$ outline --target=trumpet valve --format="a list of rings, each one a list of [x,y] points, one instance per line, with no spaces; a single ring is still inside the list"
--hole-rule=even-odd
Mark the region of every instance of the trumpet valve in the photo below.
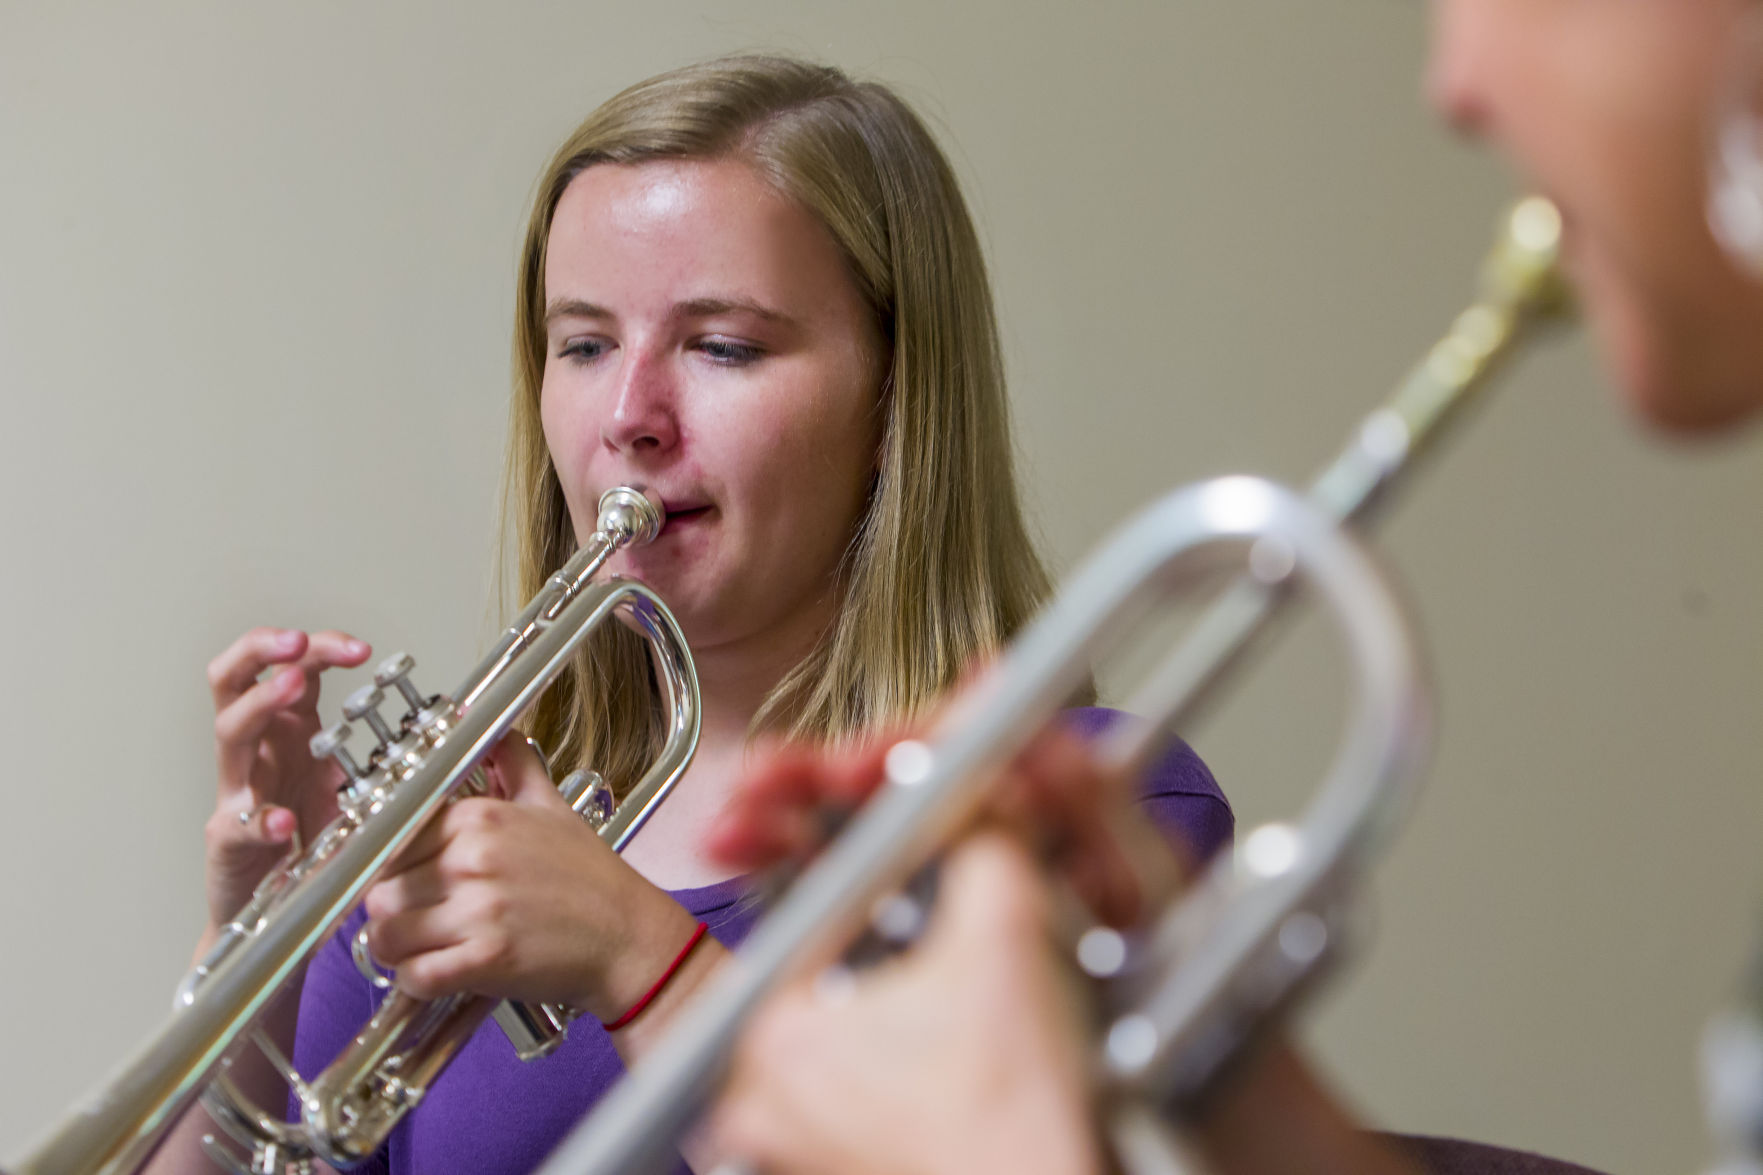
[[[397,739],[397,735],[392,731],[377,709],[384,701],[384,691],[375,685],[367,685],[357,690],[346,699],[343,709],[346,718],[351,721],[365,721],[378,739],[379,747],[382,752]]]
[[[315,759],[333,758],[345,773],[346,781],[343,788],[351,788],[364,777],[365,771],[354,759],[345,745],[353,730],[346,722],[340,722],[322,730],[310,739],[309,748]]]
[[[413,724],[421,712],[434,704],[438,697],[425,697],[407,677],[415,665],[413,657],[405,652],[400,652],[388,658],[377,667],[373,676],[374,685],[381,690],[396,688],[408,706],[408,711],[404,717],[405,726]]]

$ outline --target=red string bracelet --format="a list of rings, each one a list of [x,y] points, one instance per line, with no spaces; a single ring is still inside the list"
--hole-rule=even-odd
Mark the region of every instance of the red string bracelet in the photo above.
[[[676,973],[707,931],[707,923],[700,921],[688,941],[650,989],[636,1001],[632,1007],[616,1019],[602,1026],[609,1032],[617,1030],[629,1024],[653,1001]]]

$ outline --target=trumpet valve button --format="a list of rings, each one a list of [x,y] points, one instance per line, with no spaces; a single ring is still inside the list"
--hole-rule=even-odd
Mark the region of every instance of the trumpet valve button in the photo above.
[[[385,658],[376,669],[373,676],[374,683],[382,688],[393,684],[397,679],[406,676],[415,666],[414,658],[406,652],[400,652]]]
[[[396,688],[407,704],[412,714],[418,713],[428,705],[430,701],[407,679],[415,664],[414,659],[407,652],[399,652],[383,661],[377,668],[373,677],[374,685],[381,689]]]
[[[373,731],[383,748],[396,740],[396,736],[378,712],[377,708],[384,700],[384,691],[374,685],[367,685],[357,690],[346,699],[343,709],[347,719],[365,721]]]
[[[366,685],[357,690],[346,699],[343,709],[347,719],[359,720],[384,701],[384,693],[375,685]]]
[[[309,744],[310,751],[315,759],[334,758],[350,781],[360,780],[364,773],[359,764],[355,761],[345,745],[352,731],[348,723],[338,723],[322,730],[312,737]]]

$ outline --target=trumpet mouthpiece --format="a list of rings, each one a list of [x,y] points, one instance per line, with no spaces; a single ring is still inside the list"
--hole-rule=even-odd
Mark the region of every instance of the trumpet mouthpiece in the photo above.
[[[666,518],[666,512],[660,498],[654,491],[642,486],[619,486],[606,491],[599,500],[597,529],[612,536],[622,545],[640,546],[651,541],[659,535]]]

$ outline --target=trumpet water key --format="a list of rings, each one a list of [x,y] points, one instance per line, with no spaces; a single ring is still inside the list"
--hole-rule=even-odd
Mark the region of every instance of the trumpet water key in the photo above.
[[[598,529],[510,624],[492,652],[452,695],[426,695],[411,682],[412,660],[400,654],[381,665],[372,685],[348,699],[345,716],[370,727],[378,742],[362,763],[348,751],[349,724],[330,726],[312,739],[315,755],[334,757],[344,773],[337,818],[267,878],[179,989],[172,1017],[103,1087],[12,1169],[14,1175],[83,1175],[134,1170],[199,1092],[213,1119],[250,1150],[245,1155],[213,1137],[204,1140],[213,1158],[232,1170],[262,1175],[308,1170],[313,1156],[344,1167],[371,1155],[480,1023],[493,1013],[523,1057],[540,1055],[556,1045],[571,1014],[561,1007],[504,1003],[468,995],[423,1002],[391,990],[358,1036],[328,1068],[307,1082],[255,1025],[268,1005],[351,913],[389,862],[451,798],[484,790],[481,762],[566,666],[591,631],[613,617],[639,630],[648,644],[666,718],[659,756],[616,806],[606,785],[590,773],[575,773],[562,785],[567,799],[615,850],[621,849],[684,773],[698,742],[700,711],[696,673],[679,625],[660,599],[635,580],[593,578],[618,549],[654,540],[666,517],[658,497],[636,486],[608,490],[599,503]],[[234,1049],[253,1041],[292,1088],[301,1113],[295,1122],[250,1103],[226,1074]],[[407,709],[395,727],[377,709],[394,692]],[[367,963],[358,939],[357,962]]]

